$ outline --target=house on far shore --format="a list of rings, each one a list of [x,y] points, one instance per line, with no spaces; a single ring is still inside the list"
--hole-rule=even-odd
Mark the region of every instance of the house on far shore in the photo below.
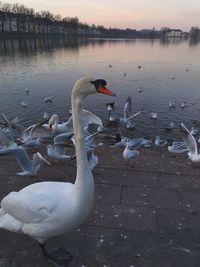
[[[170,29],[168,30],[164,33],[164,37],[169,38],[186,38],[188,37],[188,33],[186,32],[184,32],[180,29]]]

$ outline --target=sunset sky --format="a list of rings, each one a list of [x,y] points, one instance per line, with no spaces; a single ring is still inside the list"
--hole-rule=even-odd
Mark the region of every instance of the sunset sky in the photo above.
[[[85,22],[89,24],[104,25],[105,27],[134,28],[140,30],[155,27],[157,30],[164,26],[175,28],[180,28],[188,32],[191,26],[200,26],[200,1],[196,0],[55,0],[17,0],[8,0],[2,2],[24,4],[25,6],[30,7],[37,11],[46,10],[54,14],[59,14],[65,17],[72,17],[77,16],[81,22]]]

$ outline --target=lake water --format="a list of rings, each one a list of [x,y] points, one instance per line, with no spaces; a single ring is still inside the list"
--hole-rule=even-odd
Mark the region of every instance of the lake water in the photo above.
[[[158,134],[172,138],[178,138],[180,121],[185,122],[188,127],[194,125],[200,128],[200,101],[197,101],[200,97],[200,43],[193,43],[187,40],[181,40],[173,39],[165,41],[159,40],[120,40],[68,39],[14,39],[10,40],[0,40],[0,111],[11,117],[18,116],[23,124],[27,126],[36,122],[43,116],[44,110],[50,114],[57,113],[62,121],[68,120],[68,111],[71,107],[70,102],[70,92],[75,81],[83,76],[88,76],[106,79],[109,88],[118,94],[116,98],[105,96],[95,95],[88,98],[85,104],[85,108],[95,113],[106,123],[108,116],[105,103],[114,101],[116,116],[123,117],[124,103],[128,95],[132,98],[133,106],[133,113],[145,107],[142,114],[135,119],[136,126],[135,130],[128,130],[121,124],[122,133],[136,137],[141,136],[152,137]],[[167,134],[164,128],[171,122],[175,122],[175,129]],[[158,118],[156,122],[150,118],[150,111],[158,112]],[[172,100],[177,100],[176,108],[169,110],[168,103]],[[54,99],[52,104],[43,102],[45,96],[50,96]],[[185,100],[190,107],[181,110],[180,105]],[[28,104],[26,109],[19,105],[23,100]],[[26,87],[30,91],[28,96],[25,91]],[[143,88],[140,94],[138,88]]]

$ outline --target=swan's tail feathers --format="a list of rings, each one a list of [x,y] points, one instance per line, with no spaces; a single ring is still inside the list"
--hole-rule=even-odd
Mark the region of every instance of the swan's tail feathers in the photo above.
[[[4,212],[1,208],[0,210],[0,228],[5,229],[9,231],[16,232],[21,232],[22,224],[21,222],[15,219],[11,216],[9,214],[5,213]]]

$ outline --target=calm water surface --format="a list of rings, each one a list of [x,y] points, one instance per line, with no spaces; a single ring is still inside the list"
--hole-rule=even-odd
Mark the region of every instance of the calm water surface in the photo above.
[[[0,40],[0,111],[11,117],[18,116],[25,126],[35,123],[43,116],[44,110],[50,114],[57,113],[63,122],[68,118],[68,111],[71,107],[70,100],[70,92],[75,81],[85,75],[104,79],[108,82],[108,86],[118,94],[116,98],[99,95],[92,96],[86,100],[85,108],[100,116],[105,123],[108,117],[105,103],[115,101],[115,112],[118,117],[122,117],[124,104],[128,95],[132,98],[133,106],[133,113],[145,107],[144,112],[135,119],[136,130],[128,130],[122,126],[122,132],[135,137],[140,136],[152,137],[158,134],[172,138],[179,138],[179,124],[181,120],[190,127],[194,125],[200,128],[200,111],[196,108],[200,108],[200,64],[200,43],[192,43],[186,40],[169,40],[164,42],[160,40],[91,40],[78,39],[74,40],[52,39],[23,39],[17,40]],[[172,132],[166,133],[164,127],[173,121],[176,127]],[[155,123],[150,117],[151,110],[157,112],[159,117]],[[177,100],[176,108],[169,110],[168,104],[170,100]],[[50,96],[54,99],[52,104],[44,103],[44,97]],[[180,105],[185,100],[190,107],[181,110]],[[26,110],[19,104],[24,100],[28,106]],[[25,92],[25,88],[29,88],[29,96]],[[138,93],[138,88],[142,88],[142,92]],[[124,77],[125,71],[127,75]]]

